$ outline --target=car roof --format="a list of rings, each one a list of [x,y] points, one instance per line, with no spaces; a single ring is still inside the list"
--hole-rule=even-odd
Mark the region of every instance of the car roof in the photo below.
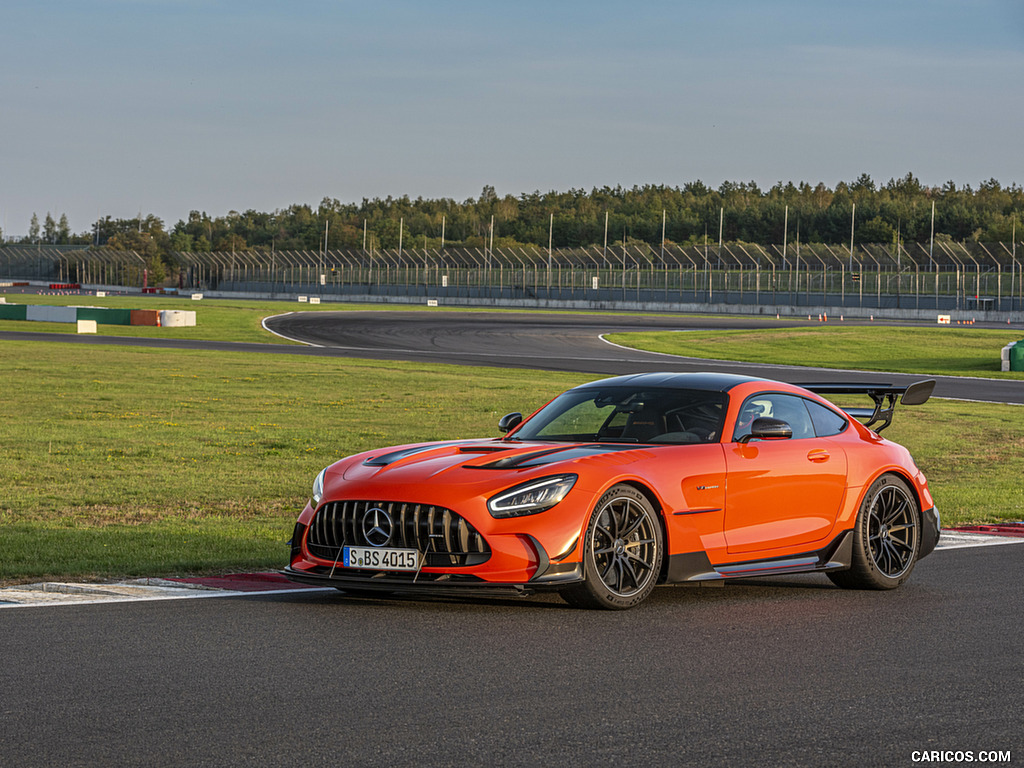
[[[631,374],[590,382],[575,389],[583,389],[595,387],[620,386],[640,389],[657,388],[682,389],[725,392],[741,384],[753,382],[761,382],[771,384],[777,383],[765,379],[733,374],[707,372],[685,373],[658,372]]]

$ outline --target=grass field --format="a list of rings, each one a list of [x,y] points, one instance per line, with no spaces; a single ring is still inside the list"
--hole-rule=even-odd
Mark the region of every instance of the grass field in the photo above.
[[[925,327],[849,326],[829,325],[820,327],[760,330],[735,330],[608,334],[608,340],[627,347],[682,356],[791,365],[800,365],[844,369],[892,371],[930,375],[963,375],[1024,380],[1024,372],[1000,372],[1000,351],[1006,344],[1024,339],[1022,329],[978,329],[971,327]]]
[[[497,436],[496,420],[510,410],[533,410],[555,393],[587,377],[531,371],[531,391],[524,395],[520,372],[430,365],[226,354],[3,341],[4,414],[0,472],[6,481],[0,497],[0,579],[197,572],[281,567],[287,554],[284,544],[318,470],[349,453],[395,443],[469,436]]]
[[[496,419],[510,410],[531,411],[559,391],[596,376],[350,360],[3,341],[3,439],[0,449],[0,581],[186,574],[282,567],[293,523],[318,469],[349,453],[402,442],[497,435]],[[901,409],[887,435],[909,447],[928,476],[945,524],[1024,518],[1024,407],[933,400],[922,407]],[[209,323],[223,333],[257,325],[268,303],[218,304],[225,317]]]

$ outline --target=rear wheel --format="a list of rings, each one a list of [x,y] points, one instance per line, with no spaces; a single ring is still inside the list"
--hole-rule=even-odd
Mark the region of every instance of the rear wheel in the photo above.
[[[828,576],[836,585],[846,588],[875,589],[892,589],[898,587],[908,578],[914,567],[920,550],[921,516],[915,494],[904,480],[895,475],[888,474],[882,476],[869,487],[858,516],[853,549],[852,566],[849,570],[829,572]]]
[[[639,490],[627,485],[616,485],[604,494],[598,502],[590,518],[584,537],[584,581],[560,592],[567,603],[578,607],[610,609],[625,609],[635,606],[644,600],[656,584],[663,556],[663,538],[660,520],[649,500]]]

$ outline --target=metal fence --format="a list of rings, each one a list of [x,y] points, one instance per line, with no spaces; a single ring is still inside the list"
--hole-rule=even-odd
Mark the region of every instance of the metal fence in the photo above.
[[[0,275],[6,281],[37,281],[53,283],[72,283],[114,286],[142,286],[146,261],[135,252],[80,246],[9,245],[0,247]]]
[[[293,251],[181,252],[171,254],[178,268],[168,285],[190,291],[216,290],[271,294],[290,293],[329,297],[388,296],[488,300],[542,299],[557,301],[730,304],[996,311],[1024,311],[1024,274],[1016,243],[937,243],[930,245],[859,245],[853,248],[815,244],[765,246],[737,243],[691,247],[635,245],[547,250],[541,248]],[[0,278],[141,287],[146,261],[133,251],[45,246],[0,246]]]
[[[853,249],[819,244],[771,246],[732,243],[685,248],[642,245],[569,249],[468,249],[462,248],[405,250],[253,251],[230,253],[176,253],[183,288],[346,297],[362,295],[509,300],[538,299],[569,301],[689,303],[922,309],[1024,310],[1024,286],[1021,261],[1014,243],[909,245],[860,245]]]

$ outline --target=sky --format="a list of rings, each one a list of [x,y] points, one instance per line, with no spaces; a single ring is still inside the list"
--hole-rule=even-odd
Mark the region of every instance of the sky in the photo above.
[[[501,196],[592,187],[754,181],[765,189],[780,181],[834,184],[868,173],[878,184],[912,173],[925,184],[1024,184],[1024,8],[1022,0],[772,0],[631,0],[504,0],[363,0],[4,0],[0,5],[0,228],[7,237],[27,234],[31,215],[66,214],[73,232],[86,232],[98,217],[160,216],[168,229],[194,209],[220,217],[232,210],[272,211],[329,197],[348,204],[375,197],[476,198],[488,184]]]

